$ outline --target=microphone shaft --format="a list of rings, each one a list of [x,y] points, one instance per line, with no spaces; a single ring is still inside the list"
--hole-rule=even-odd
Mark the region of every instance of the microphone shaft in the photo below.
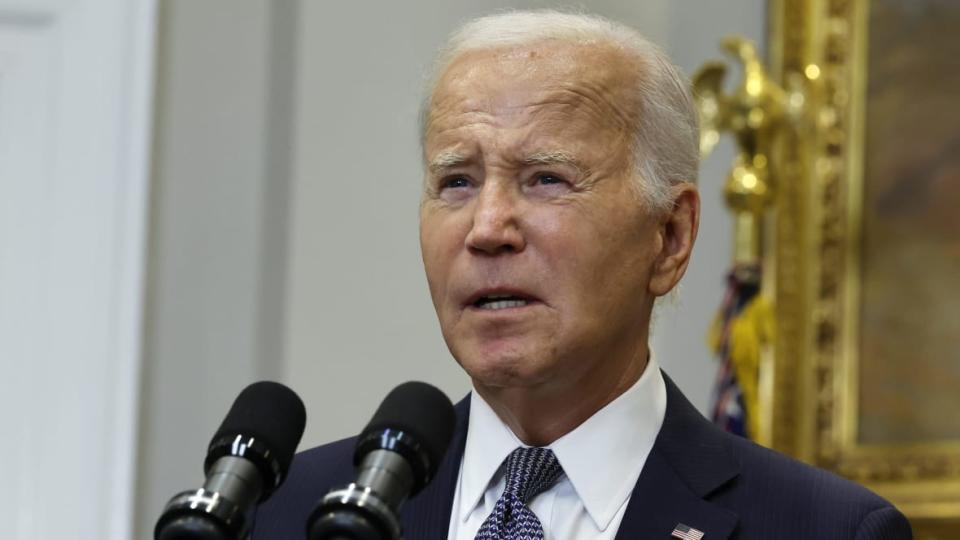
[[[262,493],[262,482],[260,473],[255,464],[246,459],[233,456],[225,456],[218,459],[212,466],[202,489],[212,493],[216,493],[243,508],[250,508],[256,503]]]
[[[398,509],[400,505],[410,492],[414,481],[412,469],[406,459],[397,452],[386,450],[375,450],[366,455],[360,464],[358,477],[356,481],[357,485],[370,489],[379,495],[382,501],[386,503],[394,510]]]

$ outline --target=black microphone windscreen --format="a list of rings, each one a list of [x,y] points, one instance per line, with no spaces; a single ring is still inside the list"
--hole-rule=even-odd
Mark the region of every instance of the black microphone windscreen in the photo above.
[[[239,435],[257,439],[269,452],[279,466],[280,478],[285,477],[304,431],[306,420],[305,406],[295,392],[283,385],[275,382],[261,381],[248,386],[239,394],[212,440],[210,447],[211,453],[217,443]],[[208,467],[213,456],[208,455]]]
[[[405,431],[411,434],[418,442],[429,457],[430,469],[427,473],[429,478],[434,475],[441,459],[445,453],[452,437],[456,421],[454,409],[450,400],[441,390],[422,382],[407,382],[393,389],[385,398],[369,423],[360,435],[359,440],[364,440],[367,436],[386,429]]]

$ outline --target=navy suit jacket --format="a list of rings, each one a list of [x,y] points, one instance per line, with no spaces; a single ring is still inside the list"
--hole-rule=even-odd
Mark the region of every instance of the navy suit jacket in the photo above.
[[[747,539],[782,540],[900,540],[912,538],[910,527],[904,516],[888,502],[860,486],[719,430],[699,414],[666,375],[667,404],[664,422],[632,494],[615,539],[620,540],[645,539],[669,539],[675,526],[681,523],[704,532],[703,540]],[[255,514],[253,526],[253,540],[305,540],[305,522],[317,501],[331,489],[347,484],[355,477],[352,462],[354,439],[345,439],[297,454],[285,484]],[[402,506],[401,515],[406,540],[437,540],[446,539],[459,468],[466,440],[469,399],[465,399],[456,406],[458,423],[451,446],[432,483]]]

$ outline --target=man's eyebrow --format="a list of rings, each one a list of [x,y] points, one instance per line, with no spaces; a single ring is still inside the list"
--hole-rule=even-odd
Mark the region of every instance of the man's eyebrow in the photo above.
[[[468,158],[464,155],[455,151],[443,151],[436,156],[428,165],[428,170],[432,173],[442,170],[462,165],[468,162]]]
[[[586,169],[580,163],[573,155],[567,152],[561,150],[559,151],[553,151],[537,152],[527,156],[521,161],[525,165],[565,165],[573,167],[580,173],[585,173]]]
[[[559,150],[557,151],[543,151],[530,154],[519,161],[524,166],[538,165],[565,165],[576,169],[578,173],[588,172],[570,152]],[[447,169],[461,166],[470,162],[470,158],[456,151],[442,151],[428,165],[429,172],[434,173]]]

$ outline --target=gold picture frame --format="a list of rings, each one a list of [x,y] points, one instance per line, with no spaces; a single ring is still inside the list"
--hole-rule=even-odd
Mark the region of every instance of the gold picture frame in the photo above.
[[[782,83],[800,78],[807,82],[805,122],[781,135],[770,163],[778,189],[764,252],[765,290],[776,301],[777,333],[773,357],[761,375],[760,405],[763,443],[808,462],[836,472],[866,486],[890,500],[910,518],[917,539],[960,538],[960,439],[865,444],[860,437],[860,370],[865,366],[860,354],[861,244],[863,209],[868,26],[869,0],[771,0],[769,7],[769,58],[772,77]],[[960,414],[960,396],[956,408],[942,414]],[[957,302],[957,290],[943,300]]]

